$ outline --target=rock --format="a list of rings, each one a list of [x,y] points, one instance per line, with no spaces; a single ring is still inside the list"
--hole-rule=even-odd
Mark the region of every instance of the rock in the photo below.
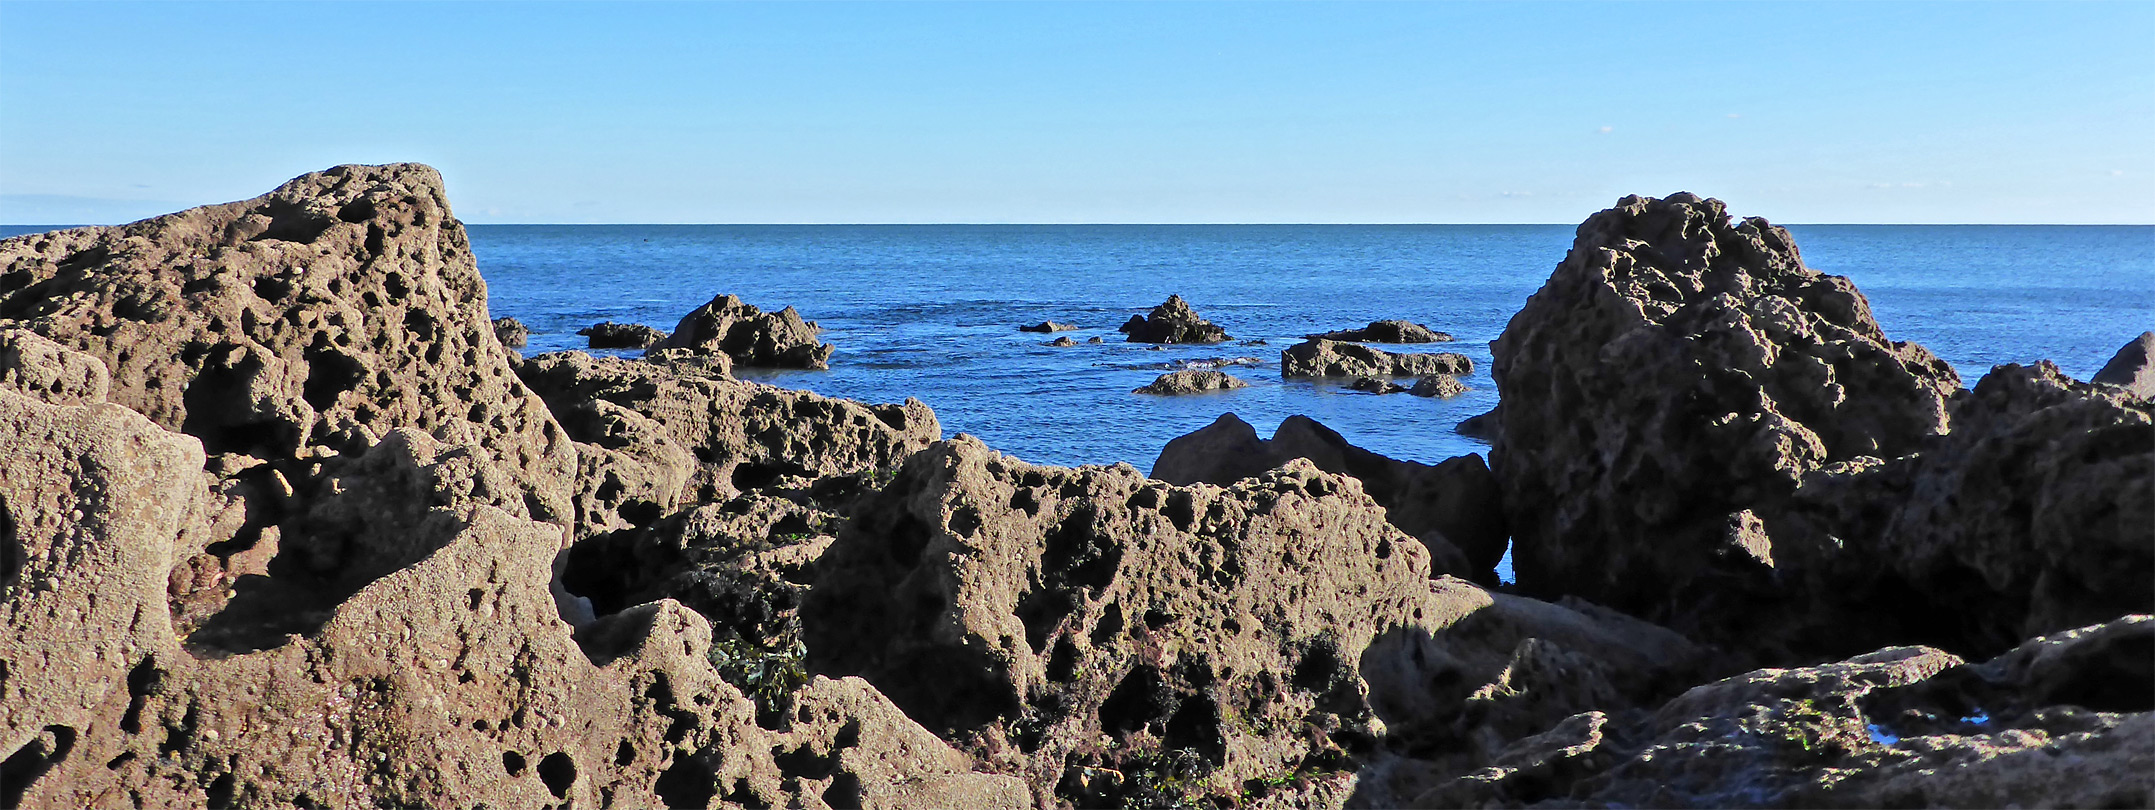
[[[105,402],[110,388],[109,373],[103,361],[91,355],[64,347],[27,330],[17,329],[0,329],[0,386],[48,403],[67,405],[85,405]]]
[[[1362,328],[1306,335],[1305,338],[1347,342],[1413,343],[1444,342],[1454,340],[1450,334],[1432,330],[1422,325],[1403,320],[1377,320]]]
[[[2106,365],[2089,380],[2092,382],[2120,386],[2143,398],[2155,399],[2155,363],[2151,363],[2150,357],[2155,354],[2155,332],[2145,332],[2137,338],[2123,346]]]
[[[1152,383],[1133,390],[1133,394],[1180,395],[1244,388],[1248,387],[1247,383],[1223,372],[1211,370],[1188,370],[1162,374]]]
[[[1367,748],[1376,732],[1355,663],[1372,637],[1434,608],[1426,558],[1353,483],[1300,462],[1230,488],[1173,486],[1148,480],[1129,467],[1066,469],[1025,465],[962,436],[912,456],[887,487],[863,500],[824,558],[801,613],[813,670],[864,677],[922,725],[1034,785],[1038,802],[1101,806],[1160,791],[1187,800],[1240,794],[1244,782],[1300,769],[1337,771],[1345,751]]]
[[[1858,643],[1916,639],[1973,655],[1996,654],[2027,638],[2090,624],[2119,614],[2155,612],[2155,581],[2141,574],[2155,568],[2155,409],[2147,400],[2112,387],[2076,382],[2045,361],[2032,366],[2000,365],[1952,403],[1952,432],[1927,442],[1922,452],[1889,460],[1861,459],[1814,472],[1767,527],[1772,533],[1776,561],[1816,608],[1808,629],[1784,624],[1783,632]]]
[[[603,476],[583,480],[583,491],[617,496],[605,508],[584,510],[578,519],[582,534],[627,526],[639,521],[609,517],[624,507],[649,519],[668,514],[689,503],[726,500],[743,491],[767,487],[801,487],[818,478],[894,466],[900,459],[940,438],[941,429],[932,411],[914,399],[900,405],[869,405],[733,379],[724,374],[725,360],[708,367],[685,361],[661,364],[564,352],[532,356],[517,367],[522,379],[560,416],[569,437],[590,445],[627,450],[652,447],[655,441],[631,437],[661,435],[693,459],[682,488],[656,492],[649,503],[635,503],[635,476],[616,469],[614,483]],[[644,480],[664,480],[666,462],[650,466]]]
[[[1281,352],[1282,377],[1397,376],[1417,376],[1435,374],[1466,374],[1472,371],[1472,361],[1462,355],[1450,353],[1428,354],[1394,354],[1351,343],[1317,339],[1302,342]]]
[[[1489,411],[1463,420],[1455,427],[1455,432],[1469,437],[1491,442],[1501,430],[1501,403]]]
[[[1409,391],[1407,387],[1385,380],[1369,377],[1355,377],[1348,387],[1354,390],[1377,394],[1387,394]]]
[[[496,337],[505,348],[514,349],[522,349],[527,345],[530,332],[527,327],[515,318],[505,317],[493,319],[492,323]]]
[[[1086,342],[1089,344],[1099,344],[1104,343],[1104,339],[1099,336],[1093,336],[1088,338]]]
[[[1146,316],[1134,316],[1118,330],[1128,335],[1128,341],[1167,344],[1216,343],[1232,339],[1223,329],[1198,316],[1179,295],[1171,295],[1167,301],[1155,308]]]
[[[731,295],[720,295],[683,317],[673,334],[652,345],[646,356],[660,358],[669,356],[669,350],[684,350],[693,354],[725,354],[737,365],[753,367],[824,369],[834,347],[817,342],[818,325],[804,320],[789,306],[775,313],[765,313]]]
[[[1043,344],[1054,347],[1069,347],[1077,345],[1076,341],[1068,336],[1061,336]]]
[[[1472,390],[1455,376],[1448,374],[1435,374],[1419,378],[1408,392],[1414,396],[1444,398],[1456,397]]]
[[[191,209],[122,226],[82,228],[27,235],[0,241],[0,328],[21,328],[98,359],[109,370],[109,401],[142,414],[159,426],[199,438],[209,455],[239,454],[293,466],[300,456],[361,446],[397,427],[418,428],[452,444],[475,444],[503,461],[541,520],[568,523],[576,452],[539,400],[523,390],[487,317],[486,293],[461,226],[452,215],[437,172],[417,164],[339,167],[301,176],[256,199]]]
[[[700,807],[717,800],[778,806],[828,797],[860,806],[906,806],[919,801],[1018,807],[1027,798],[1021,782],[975,771],[972,761],[907,720],[863,682],[816,680],[794,694],[795,712],[774,732],[758,724],[757,707],[714,669],[704,619],[670,601],[649,604],[588,628],[601,645],[579,647],[548,585],[562,530],[496,509],[474,483],[507,474],[478,446],[443,447],[408,429],[366,449],[338,474],[346,488],[299,498],[318,510],[351,500],[345,521],[301,520],[267,570],[270,582],[311,570],[358,583],[287,607],[320,619],[262,651],[240,655],[179,632],[168,606],[208,516],[200,445],[117,405],[53,406],[0,388],[0,501],[5,501],[9,566],[0,579],[0,662],[7,677],[0,732],[11,744],[0,802],[8,806],[99,806],[120,795],[153,806],[533,806],[556,803]],[[235,583],[242,601],[275,591],[254,578]]]
[[[596,349],[644,349],[665,339],[668,334],[656,328],[640,324],[625,324],[606,321],[578,330],[577,334],[588,337],[588,347]]]
[[[1508,537],[1495,481],[1478,456],[1459,456],[1434,466],[1390,459],[1348,443],[1342,436],[1308,417],[1295,415],[1282,422],[1270,441],[1260,440],[1252,427],[1229,412],[1207,427],[1170,441],[1152,467],[1152,478],[1176,484],[1209,483],[1222,486],[1261,475],[1293,458],[1306,458],[1324,471],[1356,478],[1368,494],[1386,509],[1387,519],[1405,533],[1422,539],[1441,560],[1437,539],[1463,552],[1470,568],[1444,572],[1494,583],[1496,564],[1503,558]]]
[[[1755,217],[1732,225],[1721,202],[1680,193],[1664,200],[1629,197],[1582,223],[1571,251],[1493,345],[1495,378],[1504,406],[1490,458],[1510,514],[1519,587],[1535,595],[1574,594],[1691,633],[1746,645],[1781,641],[1779,605],[1788,577],[1772,567],[1783,554],[1768,538],[1778,507],[1812,470],[1863,456],[1891,457],[1912,452],[1947,429],[1946,399],[1959,385],[1954,370],[1918,345],[1887,341],[1853,283],[1806,268],[1787,232]]]
[[[1260,358],[1243,356],[1231,357],[1215,356],[1177,361],[1172,365],[1166,367],[1173,368],[1177,367],[1189,370],[1215,369],[1238,366],[1257,366],[1263,362]]]
[[[1042,333],[1049,333],[1075,330],[1080,328],[1073,324],[1061,323],[1050,320],[1034,325],[1022,325],[1018,327],[1018,331]]]

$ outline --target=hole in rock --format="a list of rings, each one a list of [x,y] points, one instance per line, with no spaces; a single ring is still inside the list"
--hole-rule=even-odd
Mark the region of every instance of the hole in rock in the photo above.
[[[740,806],[749,810],[769,810],[771,805],[752,789],[746,778],[737,778],[734,782],[732,789],[722,797],[724,802]]]
[[[1167,718],[1176,706],[1176,696],[1162,677],[1160,670],[1150,666],[1140,666],[1133,669],[1110,693],[1099,709],[1101,729],[1118,732],[1133,732],[1144,728],[1150,723]]]
[[[271,223],[265,231],[254,237],[249,241],[284,241],[300,243],[312,243],[336,223],[335,219],[307,209],[296,203],[278,200],[256,211],[271,218]]]
[[[1168,720],[1163,731],[1163,747],[1170,749],[1190,749],[1198,751],[1215,764],[1224,762],[1226,743],[1220,731],[1220,716],[1214,701],[1202,695],[1195,695],[1186,699]]]
[[[48,771],[68,756],[76,739],[76,730],[59,724],[46,727],[0,763],[0,807],[21,807],[24,794]]]
[[[730,474],[730,480],[736,490],[747,491],[767,487],[776,483],[788,473],[787,466],[775,463],[765,463],[743,462],[735,465]]]
[[[12,594],[17,580],[26,563],[26,551],[18,535],[17,527],[5,502],[0,500],[0,601],[7,601]]]
[[[206,805],[213,810],[219,810],[233,806],[236,779],[230,771],[220,774],[206,789],[207,798]]]
[[[659,775],[653,788],[665,806],[671,808],[702,808],[708,806],[717,791],[716,777],[709,768],[695,755],[681,755]]]
[[[1076,601],[1067,591],[1060,589],[1037,590],[1025,596],[1016,607],[1016,614],[1022,623],[1030,650],[1037,654],[1044,651],[1050,634],[1076,606]]]
[[[822,794],[823,801],[835,810],[857,810],[861,809],[862,786],[858,777],[851,773],[838,773],[833,777],[830,785]]]
[[[527,761],[520,753],[512,751],[502,753],[502,761],[504,770],[510,777],[520,777],[525,771],[527,767]]]
[[[327,410],[341,394],[354,388],[366,377],[367,370],[360,360],[330,348],[319,332],[314,346],[307,351],[308,374],[303,386],[302,398],[317,411]]]
[[[539,764],[537,770],[542,781],[556,798],[565,798],[569,789],[576,781],[577,771],[573,759],[563,752],[555,752],[544,757]]]
[[[347,223],[357,223],[374,218],[377,214],[376,206],[370,198],[359,198],[339,208],[338,218]]]
[[[1105,588],[1113,581],[1122,556],[1121,545],[1111,538],[1104,537],[1095,529],[1096,513],[1090,505],[1082,505],[1065,518],[1046,536],[1046,548],[1042,559],[1043,577],[1051,583],[1066,583],[1073,586],[1093,588],[1096,593]]]
[[[613,763],[618,767],[625,767],[633,763],[636,757],[636,751],[629,740],[624,739],[618,744]]]

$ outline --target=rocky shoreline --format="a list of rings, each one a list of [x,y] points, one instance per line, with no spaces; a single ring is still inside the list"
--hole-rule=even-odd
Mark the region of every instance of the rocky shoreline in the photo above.
[[[1430,466],[1384,458],[1300,416],[1267,440],[1232,415],[1166,446],[1155,469],[1035,466],[943,429],[924,403],[864,404],[735,379],[734,367],[825,368],[815,323],[718,295],[666,334],[634,334],[641,359],[514,352],[526,330],[488,310],[485,283],[432,168],[337,166],[257,198],[120,225],[0,240],[0,806],[1065,807],[2151,806],[2155,798],[2155,419],[2146,335],[2089,383],[2044,364],[1999,366],[1970,388],[1924,347],[1887,338],[1852,281],[1807,269],[1786,231],[1693,195],[1625,199],[1581,225],[1574,247],[1494,344],[1501,417],[1480,420],[1492,450]],[[1464,356],[1388,353],[1332,338],[1433,342],[1442,332],[1380,321],[1283,351],[1283,376],[1423,376],[1438,396]],[[1177,297],[1122,327],[1132,342],[1213,343],[1233,339]],[[1233,384],[1209,369],[1163,376],[1163,394]],[[1517,586],[1498,585],[1493,566],[1510,549]]]

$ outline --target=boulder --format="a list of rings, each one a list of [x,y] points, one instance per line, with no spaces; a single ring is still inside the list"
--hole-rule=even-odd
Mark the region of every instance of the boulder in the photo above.
[[[1178,484],[1209,483],[1223,486],[1262,474],[1294,458],[1306,458],[1324,471],[1356,478],[1368,494],[1386,509],[1388,521],[1437,550],[1439,540],[1463,553],[1469,568],[1444,572],[1495,583],[1495,567],[1504,555],[1508,536],[1495,482],[1478,455],[1460,456],[1434,466],[1391,459],[1350,444],[1342,436],[1308,417],[1295,415],[1283,421],[1270,441],[1260,440],[1254,428],[1229,412],[1207,427],[1170,441],[1152,467],[1152,478]]]
[[[1361,328],[1306,335],[1305,338],[1347,342],[1412,343],[1446,342],[1455,339],[1450,334],[1432,330],[1422,325],[1403,320],[1377,320]]]
[[[529,328],[515,318],[506,316],[492,320],[495,336],[506,349],[522,349],[527,345],[530,333]]]
[[[1408,392],[1415,396],[1441,398],[1449,398],[1462,395],[1471,389],[1452,374],[1436,374],[1424,376],[1418,379]],[[1460,432],[1464,433],[1465,424],[1463,421]]]
[[[1387,379],[1380,379],[1372,377],[1355,377],[1348,387],[1353,390],[1376,394],[1384,394],[1406,392],[1409,388],[1392,382]]]
[[[1487,442],[1493,440],[1500,431],[1501,403],[1489,411],[1462,420],[1455,428],[1456,433]]]
[[[1417,376],[1435,374],[1466,374],[1472,371],[1472,361],[1463,355],[1452,353],[1424,354],[1394,354],[1356,344],[1323,339],[1312,339],[1283,350],[1281,357],[1282,377],[1352,377]]]
[[[1777,641],[1775,601],[1784,591],[1767,525],[1807,473],[1841,461],[1908,454],[1947,429],[1946,401],[1959,384],[1952,368],[1918,345],[1888,341],[1853,283],[1806,268],[1787,232],[1756,217],[1732,224],[1722,202],[1679,193],[1666,199],[1629,197],[1582,223],[1571,251],[1493,343],[1494,375],[1504,406],[1490,458],[1510,515],[1519,587],[1537,595],[1573,594],[1690,632],[1741,643]]]
[[[1069,336],[1061,336],[1045,343],[1045,345],[1056,347],[1071,347],[1079,344]]]
[[[0,328],[20,328],[98,359],[109,372],[109,401],[144,415],[156,425],[198,438],[209,455],[240,454],[291,466],[310,456],[364,446],[397,427],[417,428],[451,444],[474,444],[505,463],[540,520],[569,522],[576,453],[542,403],[523,389],[487,314],[486,292],[461,225],[452,215],[438,172],[419,164],[344,166],[302,176],[252,200],[196,208],[121,226],[68,229],[0,240]]]
[[[699,355],[724,354],[739,366],[808,369],[825,369],[834,347],[817,342],[818,325],[811,321],[804,321],[790,305],[775,313],[766,313],[732,295],[720,295],[684,316],[671,335],[652,345],[646,355],[659,360],[678,352]]]
[[[1050,320],[1039,324],[1029,325],[1022,325],[1018,327],[1018,331],[1041,333],[1049,333],[1075,330],[1079,328],[1077,325],[1057,322]]]
[[[1096,335],[1088,338],[1086,342],[1089,344],[1100,344],[1104,343],[1104,339],[1101,337]]]
[[[1134,316],[1118,330],[1128,335],[1127,341],[1166,344],[1215,343],[1233,339],[1222,328],[1198,316],[1179,295],[1171,295],[1167,301],[1156,307],[1146,316]]]
[[[2151,362],[2151,356],[2155,356],[2155,332],[2145,332],[2121,348],[2105,366],[2091,378],[2091,382],[2120,386],[2143,398],[2155,399],[2155,362]]]
[[[577,334],[588,338],[587,347],[597,349],[644,349],[665,339],[668,335],[664,331],[642,324],[626,324],[606,321],[578,330]]]
[[[620,528],[640,521],[615,517],[626,507],[644,523],[691,503],[726,500],[743,491],[767,487],[802,487],[817,478],[893,466],[900,459],[940,438],[941,429],[932,411],[915,399],[899,405],[870,405],[733,379],[725,373],[726,361],[712,357],[663,364],[564,352],[532,356],[516,368],[523,380],[560,416],[568,437],[585,444],[630,453],[658,454],[638,472],[630,465],[588,472],[580,490],[615,499],[579,515],[580,534]],[[671,465],[686,457],[687,465],[682,486],[666,490]],[[650,502],[639,502],[638,489],[653,492]],[[677,446],[685,456],[664,450],[662,442]]]
[[[1248,387],[1247,383],[1226,373],[1214,370],[1187,370],[1162,374],[1152,383],[1133,390],[1133,394],[1180,395],[1244,388]]]

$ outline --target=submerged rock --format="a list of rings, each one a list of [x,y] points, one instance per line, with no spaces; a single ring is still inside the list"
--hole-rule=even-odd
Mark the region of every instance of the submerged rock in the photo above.
[[[1198,316],[1179,295],[1171,295],[1167,301],[1156,307],[1146,316],[1134,316],[1118,330],[1128,335],[1128,341],[1167,344],[1216,343],[1232,339],[1222,328]]]
[[[493,327],[497,338],[505,348],[520,349],[528,345],[529,329],[516,318],[507,316],[492,320]]]
[[[1018,327],[1018,331],[1041,333],[1049,333],[1075,330],[1079,328],[1077,325],[1057,322],[1050,320],[1034,325],[1022,325]]]
[[[817,342],[818,325],[811,321],[804,321],[790,305],[775,313],[766,313],[732,295],[720,295],[684,316],[671,335],[652,345],[646,356],[662,359],[677,351],[701,355],[724,354],[739,366],[810,369],[824,369],[834,347]]]
[[[1388,380],[1371,377],[1355,377],[1348,387],[1354,390],[1377,394],[1384,394],[1404,392],[1410,390],[1405,386],[1399,385]]]
[[[1451,353],[1425,354],[1395,354],[1352,343],[1314,338],[1284,350],[1281,356],[1282,377],[1377,377],[1472,373],[1472,361],[1462,355]]]
[[[577,334],[588,338],[587,344],[590,349],[644,349],[665,339],[668,335],[664,331],[642,324],[625,324],[606,321],[578,330]]]
[[[1212,370],[1187,370],[1162,374],[1152,383],[1133,390],[1134,394],[1181,395],[1244,388],[1249,384],[1223,372]]]
[[[1463,556],[1464,568],[1437,570],[1494,584],[1494,568],[1504,555],[1508,537],[1496,485],[1479,456],[1459,456],[1434,466],[1390,459],[1348,443],[1342,436],[1310,418],[1297,415],[1284,420],[1270,440],[1260,440],[1254,428],[1229,412],[1205,428],[1169,441],[1152,467],[1152,477],[1175,484],[1207,483],[1224,486],[1265,473],[1295,458],[1308,459],[1322,470],[1359,479],[1365,492],[1385,508],[1389,522],[1430,547],[1434,560],[1446,559],[1445,546],[1456,548]]]
[[[1412,343],[1444,342],[1454,340],[1450,334],[1433,330],[1419,324],[1403,320],[1378,320],[1358,329],[1336,331],[1319,334],[1304,335],[1307,339],[1349,342]]]
[[[1054,347],[1070,347],[1078,345],[1077,342],[1068,336],[1061,336],[1043,344]]]
[[[1417,380],[1408,393],[1422,397],[1447,398],[1458,396],[1472,390],[1452,374],[1436,374],[1424,376]],[[1465,433],[1465,425],[1463,421],[1460,432]]]
[[[2143,398],[2155,399],[2155,360],[2151,360],[2151,356],[2155,356],[2155,332],[2145,332],[2137,338],[2123,346],[2105,366],[2091,378],[2090,382],[2119,386]]]

